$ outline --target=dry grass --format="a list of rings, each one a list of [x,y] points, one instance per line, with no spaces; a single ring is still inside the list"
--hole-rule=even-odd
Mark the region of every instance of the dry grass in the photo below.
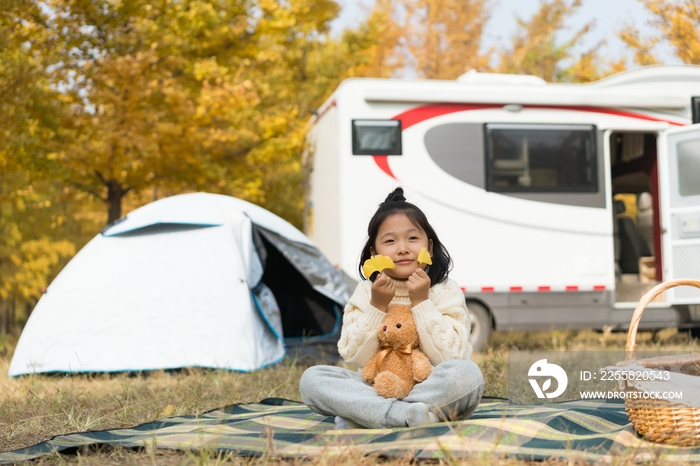
[[[55,435],[79,431],[127,427],[168,416],[197,414],[228,404],[253,402],[268,397],[278,397],[299,400],[298,382],[304,370],[315,361],[286,359],[283,363],[252,373],[242,373],[194,368],[171,372],[159,371],[137,374],[120,374],[33,376],[14,378],[6,377],[15,341],[0,340],[0,451],[14,450],[41,442]],[[486,379],[485,395],[507,397],[507,350],[619,350],[624,348],[626,333],[581,331],[519,332],[495,333],[492,349],[473,355]],[[350,451],[346,457],[324,457],[303,461],[288,461],[265,458],[252,459],[220,454],[211,451],[187,452],[157,449],[153,451],[116,448],[102,448],[98,450],[83,450],[79,455],[60,455],[39,461],[43,464],[184,464],[211,465],[223,463],[234,464],[307,464],[314,465],[337,464],[371,464],[383,462],[398,466],[410,461],[402,459],[388,461],[374,457],[362,457]],[[667,329],[655,334],[643,333],[638,336],[639,350],[697,350],[698,342],[674,329]],[[450,464],[527,464],[523,461],[489,458],[466,461],[446,461]],[[561,462],[549,461],[546,465],[557,465]]]

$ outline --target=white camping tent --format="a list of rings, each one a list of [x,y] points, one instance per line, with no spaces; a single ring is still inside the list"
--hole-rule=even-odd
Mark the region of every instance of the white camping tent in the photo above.
[[[289,345],[305,336],[321,341],[338,341],[339,311],[348,299],[348,290],[340,274],[299,230],[270,212],[247,202],[223,195],[196,193],[175,196],[157,201],[136,210],[108,227],[81,250],[52,283],[34,310],[18,342],[8,375],[14,376],[36,372],[101,372],[164,369],[196,366],[251,371],[279,361],[285,354],[285,340]]]

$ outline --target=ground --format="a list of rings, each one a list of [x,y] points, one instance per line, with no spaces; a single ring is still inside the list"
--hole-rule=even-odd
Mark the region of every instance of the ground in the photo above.
[[[13,450],[38,443],[58,434],[80,431],[127,427],[169,416],[198,414],[228,404],[254,402],[269,397],[276,397],[300,400],[298,382],[306,367],[325,361],[289,357],[281,363],[253,373],[241,373],[221,370],[185,369],[178,371],[158,371],[136,374],[59,375],[12,378],[5,377],[10,363],[15,341],[10,337],[0,337],[0,409],[0,451]],[[491,347],[473,357],[484,373],[486,383],[485,396],[507,397],[507,356],[509,350],[575,351],[594,350],[623,350],[627,333],[552,330],[547,332],[495,332]],[[342,465],[386,463],[399,466],[408,463],[407,459],[392,460],[370,457],[360,457],[350,452],[346,457],[319,457],[304,461],[296,460],[285,461],[272,458],[244,458],[207,451],[185,452],[162,450],[103,448],[99,450],[83,450],[74,455],[57,455],[37,462],[41,464],[146,464],[173,465],[186,464],[211,465],[224,463],[237,464],[304,464],[315,465],[338,464]],[[655,333],[640,333],[637,338],[639,350],[697,350],[699,342],[688,334],[671,328]],[[481,458],[463,462],[471,464],[523,464],[527,462],[497,458]],[[562,462],[548,461],[546,465],[557,465]],[[630,459],[620,458],[620,464]]]

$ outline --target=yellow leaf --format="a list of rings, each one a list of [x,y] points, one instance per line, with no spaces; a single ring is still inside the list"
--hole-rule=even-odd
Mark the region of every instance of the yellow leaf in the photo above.
[[[389,257],[381,255],[376,255],[365,261],[362,268],[364,274],[366,278],[370,278],[375,271],[380,273],[386,268],[395,268],[395,264]]]
[[[418,255],[418,261],[421,265],[424,264],[432,265],[432,260],[430,255],[424,246],[420,251]]]
[[[170,416],[173,412],[175,407],[173,406],[175,405],[170,404],[165,407],[164,412],[165,415]]]

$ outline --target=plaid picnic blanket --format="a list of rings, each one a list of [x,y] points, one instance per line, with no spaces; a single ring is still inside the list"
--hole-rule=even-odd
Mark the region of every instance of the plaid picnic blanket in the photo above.
[[[354,449],[362,454],[390,457],[409,456],[416,458],[456,458],[481,455],[536,460],[553,458],[562,459],[576,459],[611,463],[614,456],[631,455],[638,461],[654,461],[660,458],[679,463],[700,460],[700,448],[680,448],[649,443],[639,438],[629,423],[622,401],[600,400],[586,400],[523,406],[501,399],[485,399],[469,420],[455,423],[442,423],[414,428],[334,430],[333,419],[315,414],[302,403],[270,397],[258,403],[227,406],[196,416],[173,417],[143,424],[135,427],[59,435],[34,446],[0,454],[0,464],[36,458],[58,452],[68,453],[77,447],[108,444],[126,447],[154,446],[160,448],[197,450],[207,449],[253,456],[286,457],[308,457],[323,454],[342,454]]]

